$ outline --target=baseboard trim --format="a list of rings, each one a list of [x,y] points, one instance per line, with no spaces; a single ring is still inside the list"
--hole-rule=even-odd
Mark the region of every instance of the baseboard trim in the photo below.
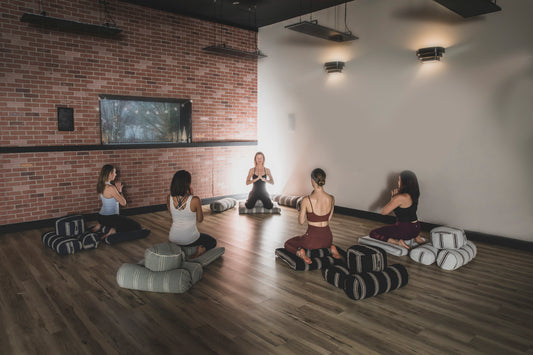
[[[50,227],[51,229],[55,228],[55,222],[57,218],[50,219],[46,219],[26,222],[3,225],[0,226],[0,235],[6,233],[13,233],[28,230]],[[159,205],[153,205],[120,210],[122,215],[129,216],[140,214],[156,212],[167,210],[167,204],[161,204]],[[214,201],[224,198],[246,199],[247,194],[235,194],[233,195],[227,195],[202,199],[202,205],[207,205]],[[82,214],[86,220],[95,220],[97,216],[97,213],[91,213],[87,214]]]
[[[483,242],[490,244],[503,246],[526,251],[533,251],[533,242],[493,235],[469,230],[465,230],[468,240]],[[395,221],[395,217],[391,216],[384,216],[378,213],[354,209],[339,206],[335,206],[334,212],[341,214],[388,224],[393,224]],[[428,232],[432,229],[441,225],[420,221],[421,229]]]
[[[526,241],[494,235],[469,230],[465,230],[468,240],[477,241],[527,251],[533,251],[533,242]],[[384,216],[378,213],[360,210],[339,206],[335,206],[334,212],[344,215],[390,224],[395,222],[394,216]],[[19,232],[27,230],[43,228],[47,227],[54,228],[56,218],[4,225],[0,225],[0,234]],[[121,214],[128,216],[163,211],[168,208],[165,204],[146,206],[121,210]],[[248,196],[245,194],[233,194],[202,199],[202,204],[207,205],[214,201],[224,198],[234,198],[238,200],[244,199]],[[428,232],[439,225],[420,221],[422,230]],[[96,220],[97,213],[83,214],[87,220]]]

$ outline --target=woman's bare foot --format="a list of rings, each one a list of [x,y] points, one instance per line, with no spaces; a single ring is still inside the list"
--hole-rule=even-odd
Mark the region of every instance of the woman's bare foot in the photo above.
[[[98,232],[101,228],[102,227],[101,224],[97,223],[97,225],[96,225],[91,228],[91,232]]]
[[[338,251],[335,245],[331,245],[331,253],[333,257],[333,258],[337,259],[341,259],[341,256]]]
[[[420,235],[418,235],[415,239],[416,243],[419,244],[423,244],[427,242],[427,240]]]
[[[306,255],[305,250],[306,249],[299,249],[296,254],[299,257],[307,264],[312,264],[312,260]]]
[[[117,233],[115,232],[117,231],[113,228],[110,228],[110,229],[106,234],[102,235],[101,239],[103,239],[110,235]]]
[[[193,259],[198,257],[204,253],[206,252],[206,248],[203,246],[197,246],[196,253],[191,256],[190,259]]]
[[[407,249],[410,249],[410,247],[406,244],[404,240],[399,240],[391,238],[390,238],[386,241],[389,243],[397,245],[403,247]]]

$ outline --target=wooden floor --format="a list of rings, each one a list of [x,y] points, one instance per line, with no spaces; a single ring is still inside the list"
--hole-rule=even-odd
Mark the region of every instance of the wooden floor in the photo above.
[[[533,354],[533,253],[478,243],[478,255],[471,263],[455,271],[444,271],[435,266],[418,265],[407,257],[389,257],[389,264],[400,263],[407,267],[410,276],[409,285],[399,290],[361,301],[352,301],[342,292],[324,281],[320,271],[298,272],[292,270],[274,256],[274,250],[282,245],[287,238],[304,233],[306,227],[297,224],[296,210],[284,207],[281,215],[239,215],[236,209],[213,215],[205,205],[206,217],[199,230],[215,237],[226,250],[225,256],[205,268],[203,278],[185,294],[151,293],[118,288],[115,277],[121,263],[134,263],[143,258],[144,250],[153,244],[167,241],[171,218],[166,211],[132,217],[153,231],[147,239],[110,246],[102,244],[98,249],[62,257],[42,245],[40,238],[45,229],[0,235],[0,354],[325,354]],[[331,224],[335,243],[344,249],[352,245],[380,223],[335,214]]]

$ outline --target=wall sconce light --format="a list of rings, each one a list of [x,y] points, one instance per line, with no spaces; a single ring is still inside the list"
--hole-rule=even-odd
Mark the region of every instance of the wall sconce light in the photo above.
[[[445,50],[443,47],[427,47],[429,48],[425,48],[419,49],[416,53],[416,54],[421,62],[436,61],[440,61],[441,58]]]
[[[343,66],[344,68],[345,63],[340,61],[331,61],[333,62],[328,62],[324,64],[324,66],[325,70],[329,73],[340,72],[338,73],[342,72]]]

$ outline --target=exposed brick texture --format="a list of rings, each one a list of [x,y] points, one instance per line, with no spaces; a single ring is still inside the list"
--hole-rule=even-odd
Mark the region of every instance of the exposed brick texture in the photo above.
[[[109,1],[110,14],[123,32],[116,38],[47,29],[19,21],[24,12],[39,13],[39,2],[11,0],[0,2],[0,147],[30,147],[100,145],[100,123],[98,98],[99,94],[192,99],[192,130],[194,142],[227,141],[248,141],[257,139],[257,61],[207,54],[202,48],[220,42],[220,37],[230,47],[248,51],[256,49],[254,32],[153,10],[114,0]],[[224,146],[176,148],[58,152],[2,153],[0,160],[0,225],[58,217],[70,213],[91,213],[97,211],[99,204],[95,192],[95,184],[101,166],[107,163],[116,164],[120,169],[129,201],[128,208],[163,204],[172,175],[177,169],[186,169],[192,172],[196,194],[203,198],[231,194],[231,173],[237,161],[252,161],[255,146]],[[48,0],[42,3],[48,16],[101,25],[106,20],[96,0]],[[57,131],[57,107],[72,107],[74,111],[74,132]]]

